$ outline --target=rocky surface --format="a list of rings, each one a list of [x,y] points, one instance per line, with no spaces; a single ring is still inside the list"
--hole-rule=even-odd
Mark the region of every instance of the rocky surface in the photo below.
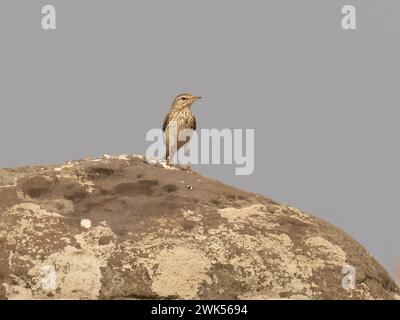
[[[151,165],[138,156],[126,155],[68,162],[62,166],[28,167],[0,170],[0,299],[151,299],[156,298],[179,299],[395,299],[400,297],[399,289],[387,273],[364,248],[343,232],[331,225],[296,209],[255,194],[247,193],[194,173],[167,167],[162,162]],[[354,266],[356,271],[356,288],[343,289],[342,284],[342,268],[346,265]]]

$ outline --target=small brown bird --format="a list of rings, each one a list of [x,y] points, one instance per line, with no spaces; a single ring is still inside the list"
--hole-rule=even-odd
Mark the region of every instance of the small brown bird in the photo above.
[[[177,96],[174,100],[169,111],[164,120],[163,124],[164,140],[166,147],[166,154],[165,158],[168,164],[170,163],[170,159],[173,157],[174,153],[178,151],[181,147],[185,145],[190,141],[190,137],[186,137],[186,141],[177,141],[180,132],[185,129],[189,129],[196,130],[196,120],[194,115],[190,109],[194,101],[200,99],[201,97],[191,95],[191,94],[184,93]]]

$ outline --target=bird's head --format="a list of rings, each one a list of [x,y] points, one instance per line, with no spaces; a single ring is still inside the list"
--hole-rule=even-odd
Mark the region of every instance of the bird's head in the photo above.
[[[190,108],[193,102],[201,98],[202,97],[196,96],[194,96],[190,94],[185,93],[177,96],[174,100],[172,106],[174,108],[182,109],[185,108]]]

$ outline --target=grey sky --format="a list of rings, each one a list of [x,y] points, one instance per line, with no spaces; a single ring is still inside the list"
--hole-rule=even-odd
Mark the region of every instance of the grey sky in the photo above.
[[[234,166],[198,166],[196,170],[246,190],[257,192],[312,213],[340,227],[360,242],[392,272],[394,261],[400,259],[400,220],[398,209],[400,170],[399,132],[399,58],[400,2],[395,0],[331,1],[310,0],[242,1],[224,0],[176,1],[24,0],[2,0],[0,4],[0,110],[0,167],[51,163],[108,153],[145,153],[148,144],[145,140],[146,130],[160,126],[171,101],[176,94],[187,91],[205,98],[192,106],[200,128],[255,128],[255,173],[250,176],[234,176]],[[344,31],[341,27],[341,7],[346,4],[356,5],[357,13],[357,31]],[[46,4],[54,4],[57,11],[57,31],[41,30],[41,7]]]

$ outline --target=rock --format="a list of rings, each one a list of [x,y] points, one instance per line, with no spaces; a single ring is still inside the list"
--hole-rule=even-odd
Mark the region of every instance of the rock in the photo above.
[[[258,195],[239,190],[198,174],[169,167],[163,163],[149,164],[140,156],[124,155],[68,162],[62,166],[28,167],[0,170],[0,299],[150,299],[155,298],[204,299],[395,299],[400,297],[399,289],[387,273],[363,247],[336,227],[300,211]],[[341,287],[349,276],[341,272],[347,265],[355,267],[356,280],[354,289]]]

